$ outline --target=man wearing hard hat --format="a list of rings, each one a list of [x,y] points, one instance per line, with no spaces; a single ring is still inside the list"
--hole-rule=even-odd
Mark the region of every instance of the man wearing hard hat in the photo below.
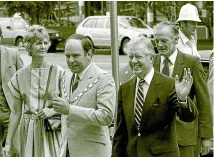
[[[196,27],[198,22],[202,22],[201,21],[199,17],[197,8],[195,6],[188,3],[188,4],[185,5],[181,7],[179,15],[179,17],[176,22],[180,23],[179,24],[180,29],[179,32],[179,40],[177,46],[178,48],[181,52],[200,57],[200,56],[197,50],[196,33],[197,27]]]
[[[180,10],[179,17],[177,21],[178,22],[180,27],[179,34],[179,40],[177,46],[177,47],[181,52],[200,57],[200,56],[197,50],[196,43],[196,35],[195,37],[197,23],[201,21],[199,17],[197,8],[195,6],[188,3],[188,4],[184,5]],[[207,132],[211,132],[212,126],[206,125],[199,125],[203,123],[203,121],[199,122],[197,127],[198,137],[194,137],[198,139],[197,143],[192,142],[192,145],[195,145],[194,149],[195,154],[194,157],[199,157],[201,152],[202,156],[210,152],[211,143],[210,138],[213,136]],[[182,134],[182,138],[178,133],[178,140],[180,152],[180,156],[183,157],[192,157],[189,152],[191,152],[194,150],[191,150],[193,147],[190,147],[189,143],[190,141],[194,141],[196,140],[191,140],[188,135],[184,136],[186,134]],[[178,132],[183,132],[179,128]],[[202,100],[197,100],[197,102],[201,101]],[[200,107],[198,107],[198,110],[200,110]],[[210,113],[212,112],[208,113],[206,114],[212,114]]]

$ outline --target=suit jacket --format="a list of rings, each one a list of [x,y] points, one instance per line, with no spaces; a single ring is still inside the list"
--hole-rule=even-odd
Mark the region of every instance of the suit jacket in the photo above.
[[[198,110],[199,114],[198,118],[194,121],[190,123],[187,123],[180,121],[177,118],[177,124],[176,128],[177,128],[178,141],[181,146],[195,145],[197,140],[197,137],[204,138],[211,138],[212,136],[212,126],[211,107],[208,92],[206,83],[205,78],[205,74],[203,70],[203,68],[198,58],[195,57],[178,51],[177,57],[175,62],[174,69],[171,77],[175,77],[176,73],[181,79],[183,77],[184,69],[185,68],[190,68],[192,76],[193,76],[193,83],[191,91],[189,97],[193,100],[195,96],[196,98],[196,106]],[[158,55],[155,59],[154,64],[154,68],[160,71],[160,55]]]
[[[23,63],[20,57],[18,50],[14,48],[9,48],[4,46],[0,46],[1,60],[1,72],[2,86],[5,97],[8,104],[4,104],[7,106],[4,106],[4,110],[10,110],[11,107],[12,109],[12,100],[10,91],[7,84],[17,70],[23,67]]]
[[[207,83],[209,94],[212,107],[212,111],[214,112],[214,103],[213,105],[214,97],[213,88],[214,74],[213,75],[214,71],[214,52],[213,52],[210,57],[209,64],[209,75]]]
[[[178,151],[178,147],[176,135],[175,124],[175,118],[176,112],[181,120],[190,122],[197,116],[197,111],[194,105],[190,99],[188,99],[188,103],[189,107],[184,107],[179,104],[177,98],[174,87],[174,80],[159,73],[160,72],[155,71],[145,99],[139,132],[137,131],[134,118],[134,108],[135,90],[137,78],[135,76],[127,82],[121,85],[120,87],[118,99],[117,122],[117,126],[113,142],[113,157],[175,157],[179,156]],[[190,110],[191,107],[192,113]]]
[[[70,109],[67,121],[67,133],[69,152],[71,157],[110,157],[112,148],[110,139],[108,126],[111,125],[114,116],[116,100],[116,94],[115,83],[113,77],[109,74],[104,75],[105,71],[102,70],[93,63],[92,63],[82,79],[78,84],[77,88],[71,96],[71,101],[80,93],[90,84],[96,80],[101,74],[102,76],[96,84],[91,88],[79,99],[70,105]]]

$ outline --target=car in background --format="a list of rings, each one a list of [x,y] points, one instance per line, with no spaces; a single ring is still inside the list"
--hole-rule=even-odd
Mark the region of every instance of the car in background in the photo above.
[[[110,21],[110,17],[108,16],[89,16],[81,22],[78,26],[75,33],[80,34],[89,37],[93,44],[94,44],[95,48],[110,48],[111,46],[111,40]],[[125,48],[128,42],[134,38],[139,36],[150,37],[148,38],[153,38],[153,29],[148,26],[143,20],[134,16],[118,16],[118,45],[121,54],[126,54],[126,52]]]
[[[26,33],[29,26],[25,20],[21,17],[20,16],[16,17],[8,17],[0,18],[0,26],[2,30],[2,33],[3,37],[0,44],[13,46],[23,47],[23,40],[24,36]],[[56,51],[56,48],[59,43],[63,41],[63,39],[61,34],[59,31],[50,29],[45,29],[47,30],[50,37],[51,43],[51,47],[50,45],[49,51],[54,52]]]

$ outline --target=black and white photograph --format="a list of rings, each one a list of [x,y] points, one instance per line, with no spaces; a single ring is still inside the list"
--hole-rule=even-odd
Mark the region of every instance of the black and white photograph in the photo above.
[[[214,87],[213,83],[214,59],[213,21],[214,17],[214,1],[114,1],[75,1],[0,1],[0,157],[210,157],[214,156]]]

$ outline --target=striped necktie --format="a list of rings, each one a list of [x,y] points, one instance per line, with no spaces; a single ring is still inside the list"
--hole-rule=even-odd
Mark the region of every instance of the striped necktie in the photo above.
[[[169,65],[170,59],[169,58],[165,58],[164,63],[163,61],[164,65],[164,66],[162,70],[162,73],[166,75],[167,76],[169,76]]]
[[[136,98],[135,113],[135,120],[138,131],[139,129],[141,120],[143,109],[143,105],[145,100],[144,98],[143,89],[143,85],[145,81],[146,80],[142,79],[139,81],[138,88]]]
[[[79,78],[80,79],[78,75],[76,75],[74,82],[72,86],[72,93],[77,87],[79,82]]]

